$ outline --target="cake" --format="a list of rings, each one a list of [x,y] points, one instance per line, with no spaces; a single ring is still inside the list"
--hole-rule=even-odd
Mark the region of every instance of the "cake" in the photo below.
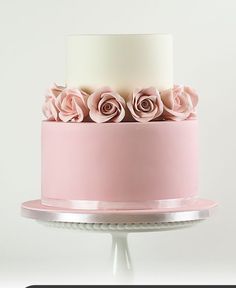
[[[56,85],[49,90],[43,109],[46,119],[42,124],[42,204],[52,206],[79,209],[149,209],[158,206],[191,199],[197,195],[198,178],[197,171],[198,162],[197,133],[197,121],[194,114],[197,101],[197,94],[189,87],[173,85],[172,35],[89,35],[69,36],[67,46],[67,75],[65,87]]]
[[[66,78],[65,84],[54,84],[48,89],[43,106],[44,119],[42,123],[42,175],[41,198],[32,209],[48,211],[71,211],[82,213],[89,211],[95,213],[110,211],[117,213],[127,211],[165,211],[178,209],[189,210],[204,206],[198,199],[198,129],[197,112],[198,96],[196,91],[188,85],[173,84],[173,49],[172,36],[168,34],[139,34],[137,35],[72,35],[67,37]],[[206,202],[205,207],[215,206],[213,202]],[[26,210],[31,205],[22,205]]]

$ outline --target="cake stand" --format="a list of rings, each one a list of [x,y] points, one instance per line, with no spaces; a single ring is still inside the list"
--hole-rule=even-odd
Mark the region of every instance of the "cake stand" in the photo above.
[[[174,208],[162,208],[155,210],[131,210],[107,211],[109,210],[100,211],[92,210],[88,211],[84,210],[61,209],[42,205],[40,200],[29,201],[22,204],[22,216],[33,219],[44,225],[51,227],[97,232],[110,233],[112,237],[112,248],[111,259],[113,267],[113,275],[116,283],[125,283],[132,282],[133,276],[132,262],[130,256],[127,238],[129,233],[138,232],[143,232],[166,231],[180,229],[190,227],[208,218],[214,210],[216,203],[210,200],[200,199],[196,199],[191,205]]]

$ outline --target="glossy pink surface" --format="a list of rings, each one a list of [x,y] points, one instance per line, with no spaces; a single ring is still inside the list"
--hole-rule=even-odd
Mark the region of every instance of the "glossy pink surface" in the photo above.
[[[52,199],[108,201],[128,202],[184,198],[188,198],[196,195],[198,179],[197,174],[198,163],[197,130],[197,120],[187,120],[178,122],[172,121],[160,121],[144,123],[133,122],[125,123],[67,123],[43,121],[42,126],[42,197]]]
[[[217,206],[217,203],[214,201],[206,199],[202,199],[196,198],[194,202],[191,203],[191,205],[185,205],[180,207],[164,208],[153,209],[141,210],[125,210],[127,209],[121,210],[78,210],[65,208],[51,207],[43,205],[41,203],[40,199],[36,200],[33,200],[22,203],[22,207],[23,209],[39,211],[46,212],[51,212],[72,213],[85,214],[89,213],[94,214],[107,214],[111,213],[118,214],[139,214],[141,215],[157,213],[182,212],[189,211],[200,211],[213,208]]]

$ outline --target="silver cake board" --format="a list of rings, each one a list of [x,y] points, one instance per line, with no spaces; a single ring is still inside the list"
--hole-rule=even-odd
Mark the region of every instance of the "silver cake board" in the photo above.
[[[147,224],[164,223],[181,222],[199,220],[208,218],[216,205],[214,201],[203,199],[196,199],[194,202],[187,206],[185,206],[170,208],[148,209],[144,210],[86,210],[66,209],[42,205],[40,200],[29,201],[22,204],[22,215],[25,217],[37,220],[58,222],[77,223],[109,224]]]

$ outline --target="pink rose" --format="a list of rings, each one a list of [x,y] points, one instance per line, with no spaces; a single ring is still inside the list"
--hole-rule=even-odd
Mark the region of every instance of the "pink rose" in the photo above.
[[[195,116],[195,107],[197,106],[198,100],[198,96],[196,92],[191,88],[187,86],[174,85],[174,89],[165,90],[160,93],[162,101],[164,105],[164,107],[163,118],[167,120],[173,120],[178,121],[188,119],[193,119]]]
[[[107,87],[103,87],[103,88],[97,90],[90,95],[88,99],[88,106],[90,110],[89,114],[92,120],[98,123],[109,122],[120,122],[125,116],[125,106],[126,104],[124,98],[121,97],[118,93],[114,92],[111,88]]]
[[[43,112],[47,120],[53,121],[58,121],[58,114],[59,112],[56,106],[56,99],[59,94],[65,89],[65,87],[54,84],[51,88],[49,88],[48,92],[45,98],[46,98],[44,103],[43,106]]]
[[[49,95],[47,96],[51,97],[49,96],[53,97],[56,97],[65,89],[67,88],[65,86],[61,86],[54,83],[54,84],[53,86],[49,88]]]
[[[127,106],[131,113],[134,119],[140,122],[147,122],[152,120],[160,116],[163,112],[163,104],[161,100],[161,98],[157,89],[153,87],[148,87],[150,88],[142,89],[138,89],[134,90],[132,94],[127,103]]]
[[[85,117],[88,116],[89,111],[87,105],[88,94],[76,88],[66,88],[60,93],[59,93],[55,101],[56,106],[59,112],[58,116],[61,121],[66,122],[71,121],[76,122],[82,122]]]

